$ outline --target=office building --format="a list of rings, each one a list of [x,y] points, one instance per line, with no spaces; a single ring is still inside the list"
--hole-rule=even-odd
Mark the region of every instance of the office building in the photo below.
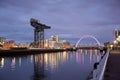
[[[120,35],[120,30],[116,29],[114,31],[114,39],[116,40]]]

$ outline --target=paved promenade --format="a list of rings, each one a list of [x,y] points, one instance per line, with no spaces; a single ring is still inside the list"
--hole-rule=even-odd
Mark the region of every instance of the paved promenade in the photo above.
[[[115,51],[111,51],[109,56],[107,64],[106,69],[104,76],[104,80],[120,80],[120,50],[113,50]]]

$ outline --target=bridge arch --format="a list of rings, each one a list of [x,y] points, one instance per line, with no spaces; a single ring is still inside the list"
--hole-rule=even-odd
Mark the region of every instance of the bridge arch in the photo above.
[[[79,42],[80,43],[82,39],[87,38],[91,38],[95,40],[100,47],[100,43],[97,39],[97,38],[91,35],[85,35],[81,37],[77,42],[75,46],[78,47]]]

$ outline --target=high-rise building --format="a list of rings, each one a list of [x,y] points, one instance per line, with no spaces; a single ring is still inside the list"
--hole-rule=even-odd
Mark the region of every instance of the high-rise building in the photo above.
[[[6,38],[4,37],[0,37],[0,42],[2,43],[6,42]]]
[[[64,40],[59,40],[59,39],[58,35],[53,35],[55,36],[51,36],[50,38],[45,40],[45,46],[44,44],[45,48],[70,48],[70,43],[68,41]]]
[[[116,29],[114,31],[114,37],[115,41],[117,37],[118,38],[120,35],[120,30]]]
[[[114,31],[114,42],[115,46],[120,46],[120,30],[116,29]]]
[[[58,42],[59,40],[58,35],[53,35],[55,36],[51,36],[50,40],[53,41],[54,41]]]

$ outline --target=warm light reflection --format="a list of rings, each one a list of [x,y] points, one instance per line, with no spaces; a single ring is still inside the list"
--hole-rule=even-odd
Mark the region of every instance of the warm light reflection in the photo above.
[[[45,77],[55,73],[59,71],[63,71],[60,69],[67,70],[69,72],[67,69],[71,69],[75,70],[73,69],[82,68],[87,70],[91,67],[89,66],[93,66],[94,63],[98,60],[99,60],[100,56],[98,55],[100,55],[98,49],[97,51],[92,49],[88,50],[80,49],[81,50],[70,52],[65,52],[49,53],[42,53],[28,56],[14,57],[1,58],[0,61],[0,67],[5,70],[10,70],[8,69],[14,70],[10,72],[14,73],[18,73],[19,72],[24,74],[24,68],[26,73],[27,68],[32,71],[32,76],[30,72],[30,77],[31,76],[35,77],[36,78],[31,80],[41,79],[40,75],[44,75],[41,77],[45,76]],[[96,52],[98,52],[97,54],[96,56]],[[88,68],[87,69],[85,68],[88,67]],[[82,70],[80,69],[81,71],[82,73]],[[92,59],[94,58],[95,60]],[[29,72],[31,71],[27,71]],[[76,67],[77,66],[79,67]]]
[[[84,56],[89,55],[89,59],[91,65],[92,61],[99,61],[101,57],[99,51],[100,50],[94,49],[96,50],[92,49],[89,50],[85,49],[81,49],[77,51],[76,56],[76,62],[84,64],[86,59],[86,57]]]
[[[85,50],[85,54],[87,55],[88,51],[89,50]]]
[[[44,64],[45,71],[46,70],[48,70],[48,68],[52,68],[50,69],[52,70],[56,69],[60,64],[61,66],[61,63],[64,63],[67,59],[68,61],[68,53],[66,52],[60,53],[62,52],[57,52],[59,53],[50,53],[52,54],[47,53],[40,55],[42,54],[35,56],[35,64],[39,64],[43,65]],[[45,56],[43,57],[40,56]]]
[[[48,54],[44,54],[44,60],[45,64],[44,62],[45,66],[46,64],[45,69],[48,70]]]
[[[81,59],[80,61],[80,56],[81,56],[79,52],[76,52],[76,62],[80,63]]]
[[[82,54],[82,64],[84,64],[84,54]]]
[[[98,50],[97,49],[94,50],[95,52],[96,57],[98,53]]]
[[[30,58],[30,62],[33,63],[33,55],[31,55]]]
[[[21,66],[21,57],[19,57],[19,66]]]
[[[57,58],[56,54],[51,54],[51,65],[52,69],[56,68],[58,65],[57,60],[56,56]]]
[[[82,54],[83,52],[82,51],[84,50],[80,49],[80,53]]]
[[[41,58],[42,54],[38,54],[40,55],[35,55],[34,58],[35,66],[37,63],[37,65],[41,64]]]
[[[90,65],[92,63],[92,59],[93,51],[94,50],[90,49]]]
[[[15,56],[13,59],[12,57],[11,69],[12,70],[16,69],[15,68],[15,60],[16,62]]]
[[[0,61],[0,68],[3,68],[4,66],[4,58],[1,58]]]
[[[65,62],[68,58],[68,56],[67,52],[63,52],[63,62]]]

